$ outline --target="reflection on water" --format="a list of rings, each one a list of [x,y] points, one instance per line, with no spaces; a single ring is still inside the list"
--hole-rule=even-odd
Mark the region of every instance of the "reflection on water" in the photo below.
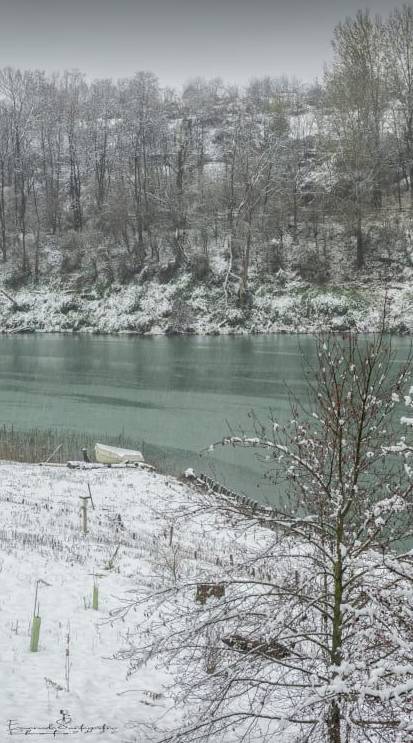
[[[199,471],[207,471],[228,486],[261,500],[272,496],[271,486],[260,481],[264,469],[251,451],[219,449],[200,458],[199,451],[228,433],[228,426],[248,428],[248,411],[254,409],[261,418],[266,418],[270,407],[281,420],[288,414],[290,392],[302,399],[305,393],[302,355],[312,356],[314,346],[312,336],[289,336],[150,338],[36,335],[32,336],[0,337],[0,424],[12,424],[19,429],[52,427],[117,435],[122,432],[135,440],[138,447],[144,440],[146,455],[160,462],[163,467],[177,473],[190,466]],[[397,339],[394,344],[401,359],[407,355],[409,343],[408,339]]]

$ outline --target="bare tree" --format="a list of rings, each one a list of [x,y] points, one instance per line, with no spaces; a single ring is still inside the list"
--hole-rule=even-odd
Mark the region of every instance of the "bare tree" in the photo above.
[[[231,136],[224,140],[225,180],[224,194],[227,216],[227,237],[230,241],[234,262],[230,270],[239,281],[239,298],[241,306],[245,304],[248,292],[249,273],[253,251],[257,242],[256,237],[263,215],[265,220],[269,202],[279,184],[277,176],[280,154],[285,146],[284,139],[287,128],[286,122],[282,127],[264,128],[255,114],[244,111],[241,106],[231,131]]]
[[[356,261],[358,269],[364,265],[365,251],[363,225],[366,208],[380,208],[382,203],[382,132],[387,99],[384,32],[383,23],[379,17],[372,19],[368,12],[359,11],[355,19],[348,19],[336,27],[334,40],[335,60],[326,77],[328,99],[333,110],[334,134],[337,151],[336,163],[342,178],[341,187],[336,190],[344,205],[348,214],[351,209],[356,241]]]
[[[111,249],[125,269],[122,280],[132,280],[138,270],[153,276],[160,268],[154,264],[169,262],[170,277],[178,271],[192,271],[196,262],[205,267],[203,281],[211,277],[217,253],[228,261],[218,272],[226,299],[237,296],[241,309],[247,310],[255,279],[283,267],[313,282],[361,271],[372,254],[371,244],[379,254],[383,243],[380,237],[394,206],[405,221],[403,192],[411,187],[413,135],[412,72],[412,10],[406,5],[383,20],[364,11],[338,25],[334,33],[334,58],[321,85],[305,86],[294,80],[266,78],[254,80],[243,90],[223,85],[221,80],[192,79],[181,93],[162,88],[151,72],[139,72],[132,78],[115,84],[105,79],[88,83],[79,71],[66,72],[62,76],[8,69],[0,70],[0,236],[3,261],[15,260],[13,245],[18,246],[20,269],[37,265],[40,277],[49,273],[39,258],[38,239],[64,251],[65,232],[84,232],[84,243]],[[379,262],[402,267],[409,263],[396,239],[391,240],[395,255],[375,256]],[[354,255],[354,264],[349,270],[348,247]],[[91,256],[98,277],[98,255]]]
[[[41,148],[41,176],[44,199],[45,230],[54,235],[62,231],[63,194],[63,180],[64,138],[64,93],[61,80],[56,76],[48,80],[43,80],[40,92],[40,110],[38,118],[40,144]]]
[[[411,6],[404,5],[401,9],[395,9],[390,15],[385,27],[386,39],[387,71],[389,90],[392,99],[395,105],[395,129],[397,134],[399,122],[402,135],[398,138],[401,142],[403,164],[410,178],[409,182],[411,195],[413,199],[413,11]]]
[[[0,71],[0,90],[6,102],[10,124],[11,147],[13,162],[13,182],[15,222],[16,230],[21,246],[21,267],[23,274],[29,271],[29,265],[26,242],[27,238],[27,216],[29,180],[28,175],[31,165],[32,153],[32,140],[34,132],[34,123],[37,112],[38,96],[37,96],[39,76],[29,72],[22,73],[9,68]]]
[[[11,155],[12,138],[10,117],[7,108],[3,105],[0,111],[0,218],[1,240],[1,248],[3,261],[6,262],[8,253],[7,248],[7,225],[8,221],[7,216],[8,208],[7,210],[6,190],[9,184],[10,161]]]
[[[68,187],[70,206],[73,218],[73,228],[77,231],[81,231],[83,226],[82,185],[81,118],[83,112],[82,107],[82,97],[85,93],[85,87],[81,75],[77,72],[66,73],[64,82],[65,92],[65,123],[67,142],[67,153],[69,174]]]

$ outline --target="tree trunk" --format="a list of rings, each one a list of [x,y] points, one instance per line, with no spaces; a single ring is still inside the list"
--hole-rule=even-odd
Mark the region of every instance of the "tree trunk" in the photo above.
[[[39,280],[40,262],[40,237],[39,230],[37,230],[36,237],[35,248],[35,252],[34,273],[35,283],[37,284]]]
[[[239,291],[239,303],[241,306],[245,306],[247,299],[248,289],[249,267],[250,260],[251,242],[251,227],[249,223],[248,230],[245,248],[242,256],[241,277]],[[250,217],[251,220],[251,214]]]
[[[0,186],[0,211],[1,233],[1,245],[3,263],[7,261],[7,248],[6,225],[5,198],[4,195],[5,183],[4,164],[3,161],[1,165]]]
[[[364,265],[364,241],[363,236],[361,215],[358,216],[356,231],[356,262],[357,268],[362,268]]]
[[[332,701],[328,714],[327,724],[328,736],[328,743],[342,743],[341,730],[341,718],[340,709],[336,701]]]
[[[135,254],[136,264],[138,268],[142,267],[146,256],[146,253],[143,236],[143,229],[142,220],[139,215],[138,222],[138,232],[137,239],[135,238]]]
[[[333,614],[332,630],[331,653],[331,663],[333,667],[340,667],[342,660],[342,642],[343,620],[342,612],[343,594],[343,567],[341,553],[341,544],[343,536],[343,524],[340,519],[337,524],[336,533],[336,548],[337,552],[334,567],[334,591]],[[327,726],[328,726],[329,743],[341,743],[341,713],[338,701],[335,698],[331,703],[328,714]],[[333,678],[337,675],[333,672]]]
[[[74,140],[74,134],[72,130],[69,134],[69,147],[70,169],[70,176],[69,185],[71,205],[73,215],[74,229],[77,231],[82,231],[83,223],[81,201],[81,183],[79,163],[78,163]]]
[[[373,207],[377,209],[381,209],[382,207],[382,191],[379,185],[376,184],[373,189],[372,199],[373,203]]]
[[[298,199],[296,183],[294,180],[293,197],[293,241],[295,245],[298,241]]]
[[[400,175],[398,175],[397,186],[397,190],[398,206],[400,213],[402,210],[402,203],[401,192],[400,179]]]

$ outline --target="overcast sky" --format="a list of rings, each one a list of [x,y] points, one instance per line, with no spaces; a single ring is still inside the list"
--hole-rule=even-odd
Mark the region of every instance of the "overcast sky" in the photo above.
[[[329,57],[332,31],[338,21],[366,6],[374,13],[387,14],[397,3],[384,0],[372,0],[363,3],[359,0],[0,0],[0,67],[7,66],[42,69],[48,71],[78,68],[90,77],[110,77],[116,79],[129,76],[138,70],[151,70],[157,74],[162,85],[178,87],[193,76],[221,77],[228,82],[244,83],[255,76],[287,74],[308,82],[322,74],[323,64]]]

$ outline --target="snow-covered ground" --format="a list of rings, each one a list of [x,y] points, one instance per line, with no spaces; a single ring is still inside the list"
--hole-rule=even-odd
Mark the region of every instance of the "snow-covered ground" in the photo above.
[[[161,284],[154,280],[125,287],[115,285],[101,296],[92,291],[87,295],[47,286],[36,289],[23,289],[13,294],[17,307],[0,293],[0,332],[68,332],[160,334],[167,333],[224,334],[295,332],[314,332],[322,329],[345,330],[353,328],[363,332],[373,331],[379,326],[386,288],[381,284],[367,283],[349,287],[338,286],[315,288],[293,278],[282,282],[276,279],[263,283],[256,280],[251,282],[250,303],[243,309],[238,306],[236,295],[226,296],[222,286],[191,282],[190,275],[182,275],[169,284]],[[413,333],[413,294],[411,280],[387,286],[389,296],[392,301],[389,319],[390,330],[397,333]]]
[[[134,587],[149,579],[150,564],[168,543],[170,534],[162,519],[163,510],[179,512],[195,495],[185,485],[154,473],[127,468],[76,469],[7,463],[0,463],[1,526],[0,531],[0,741],[10,737],[18,743],[23,740],[68,735],[75,741],[146,741],[144,726],[161,717],[166,728],[176,722],[176,714],[165,690],[168,680],[164,672],[149,663],[128,679],[127,664],[113,657],[127,642],[128,637],[140,620],[139,612],[129,614],[124,621],[108,621],[109,614]],[[30,631],[36,584],[40,579],[39,596],[41,623],[39,652],[30,652]],[[80,521],[80,496],[88,496],[88,484],[91,488],[95,509],[89,508],[89,532],[83,535]],[[99,610],[91,608],[94,574],[99,585]],[[191,550],[197,540],[182,528],[181,544],[191,539]]]
[[[149,660],[129,675],[128,654],[136,629],[146,621],[144,604],[123,615],[124,608],[137,591],[153,586],[156,570],[165,575],[171,571],[170,557],[179,554],[179,562],[195,575],[217,571],[222,555],[245,550],[246,541],[256,544],[256,529],[249,524],[248,533],[220,509],[213,508],[208,516],[200,506],[206,496],[189,485],[151,471],[120,466],[108,468],[82,464],[77,468],[2,462],[0,471],[0,741],[47,740],[51,738],[107,743],[150,743],[155,724],[165,731],[172,731],[181,719],[169,690],[174,680],[159,663]],[[39,652],[29,651],[36,585],[41,621]],[[82,533],[80,496],[93,496],[88,508],[88,532]],[[99,607],[95,611],[92,601],[95,580],[99,590]]]
[[[255,568],[266,576],[277,549],[277,565],[288,567],[289,559],[302,559],[302,544],[290,555],[286,540],[279,549],[277,535],[259,525],[260,520],[242,516],[238,508],[226,507],[231,499],[203,492],[168,476],[128,467],[100,467],[83,464],[78,468],[0,462],[0,742],[58,739],[107,743],[153,743],[159,731],[171,734],[191,709],[177,705],[172,693],[186,684],[172,672],[184,671],[184,666],[167,665],[150,651],[157,648],[162,633],[173,647],[174,633],[191,603],[191,612],[185,620],[208,623],[210,606],[199,610],[198,590],[231,576],[237,581],[248,575],[255,587]],[[170,594],[169,606],[154,606],[138,599],[149,592],[157,595],[163,584],[173,578],[186,584],[185,594]],[[41,619],[39,652],[30,652],[30,634],[36,585]],[[88,509],[88,532],[84,534],[81,527],[80,498],[92,494],[93,502]],[[281,743],[298,740],[294,724],[287,727],[280,720]],[[240,738],[229,728],[211,739],[218,743],[232,743]],[[96,611],[91,604],[94,580],[99,588],[99,606]],[[149,632],[153,615],[158,623],[158,636]],[[134,640],[143,642],[145,647],[135,655]],[[239,624],[230,611],[226,621]],[[283,705],[277,700],[275,722]],[[130,676],[128,661],[132,656],[134,671]],[[393,739],[408,743],[409,737]],[[248,552],[254,563],[245,562]],[[371,740],[378,740],[373,730]]]

